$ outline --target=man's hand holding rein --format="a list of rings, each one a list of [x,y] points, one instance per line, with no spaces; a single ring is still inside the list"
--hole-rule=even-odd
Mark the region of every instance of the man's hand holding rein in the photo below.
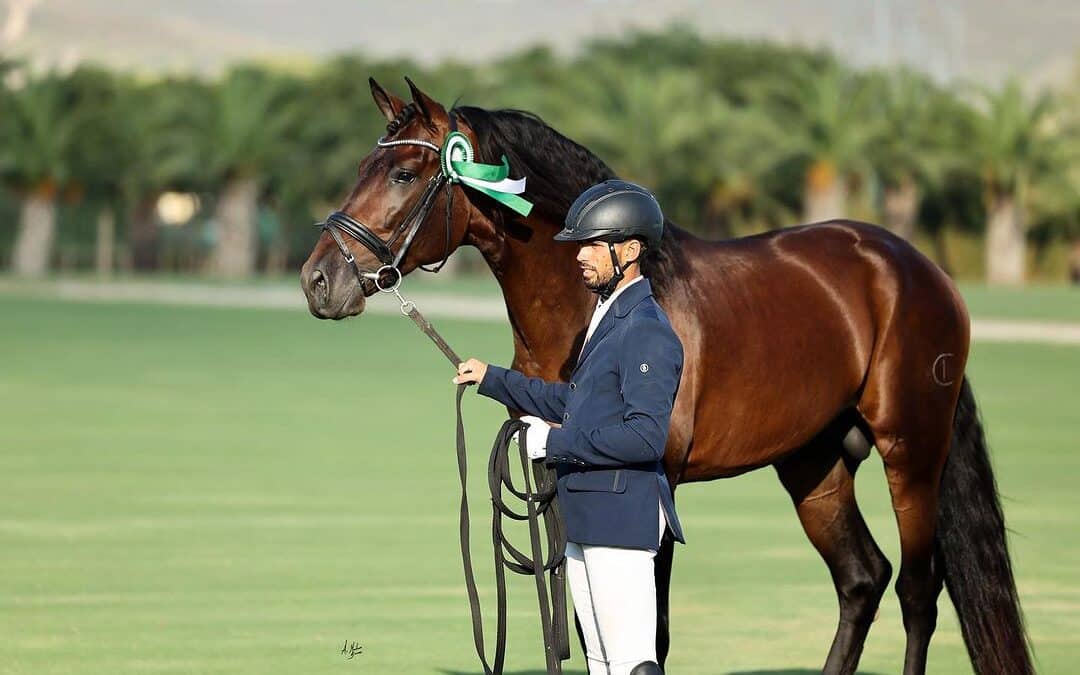
[[[471,358],[458,365],[457,376],[451,379],[454,384],[477,384],[482,381],[487,371],[488,365],[480,360]]]

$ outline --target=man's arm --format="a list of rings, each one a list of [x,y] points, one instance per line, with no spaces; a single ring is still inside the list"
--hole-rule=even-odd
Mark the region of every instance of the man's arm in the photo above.
[[[515,370],[488,364],[487,370],[479,384],[478,393],[499,401],[505,405],[552,422],[560,423],[566,406],[566,398],[569,391],[569,384],[560,382],[547,382],[540,378],[529,377]]]
[[[612,467],[661,459],[664,455],[673,404],[681,375],[683,352],[679,338],[664,324],[646,324],[642,330],[626,331],[619,347],[620,379],[622,394],[626,406],[622,422],[594,429],[584,429],[572,423],[549,432],[546,445],[547,463],[557,463],[560,457],[570,457],[596,467]]]

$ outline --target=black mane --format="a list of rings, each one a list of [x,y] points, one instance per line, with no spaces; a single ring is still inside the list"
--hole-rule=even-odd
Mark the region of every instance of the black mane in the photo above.
[[[567,138],[549,126],[535,114],[513,109],[489,110],[468,106],[463,106],[454,109],[476,133],[479,145],[477,151],[480,161],[487,163],[499,163],[501,156],[505,154],[510,164],[512,176],[527,175],[527,197],[534,205],[534,211],[544,215],[557,222],[561,223],[575,198],[589,187],[616,176],[615,172],[583,146]]]
[[[487,163],[499,163],[502,155],[507,157],[513,178],[523,175],[527,178],[525,197],[534,204],[533,212],[546,216],[555,223],[562,223],[573,201],[590,186],[618,176],[611,168],[585,147],[562,135],[533,113],[514,109],[489,110],[470,106],[460,106],[453,109],[476,133],[479,146],[476,150],[478,160]],[[683,253],[675,235],[675,225],[666,220],[663,239],[659,247],[649,250],[642,262],[642,271],[648,277],[657,297],[663,297],[671,281],[687,269]],[[497,214],[504,214],[506,209],[494,209]]]

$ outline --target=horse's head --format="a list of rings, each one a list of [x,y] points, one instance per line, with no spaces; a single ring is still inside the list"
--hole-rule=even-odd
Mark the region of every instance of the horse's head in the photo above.
[[[369,80],[375,104],[388,121],[388,131],[371,153],[360,161],[357,180],[341,208],[327,219],[320,237],[301,270],[301,283],[312,314],[318,318],[339,319],[360,314],[365,308],[365,298],[377,291],[376,282],[386,288],[415,268],[444,261],[463,241],[468,223],[467,199],[451,199],[451,190],[460,190],[445,180],[439,151],[455,123],[442,105],[419,90],[407,77],[413,101],[409,104],[383,89],[374,79]]]

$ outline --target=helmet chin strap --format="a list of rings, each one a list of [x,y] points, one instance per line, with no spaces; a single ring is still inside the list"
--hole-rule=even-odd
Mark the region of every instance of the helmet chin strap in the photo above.
[[[606,302],[615,290],[620,281],[624,278],[624,269],[638,262],[636,258],[626,263],[625,266],[620,265],[612,242],[607,242],[609,252],[613,267],[613,275],[609,281],[591,291],[600,295],[602,301]]]

